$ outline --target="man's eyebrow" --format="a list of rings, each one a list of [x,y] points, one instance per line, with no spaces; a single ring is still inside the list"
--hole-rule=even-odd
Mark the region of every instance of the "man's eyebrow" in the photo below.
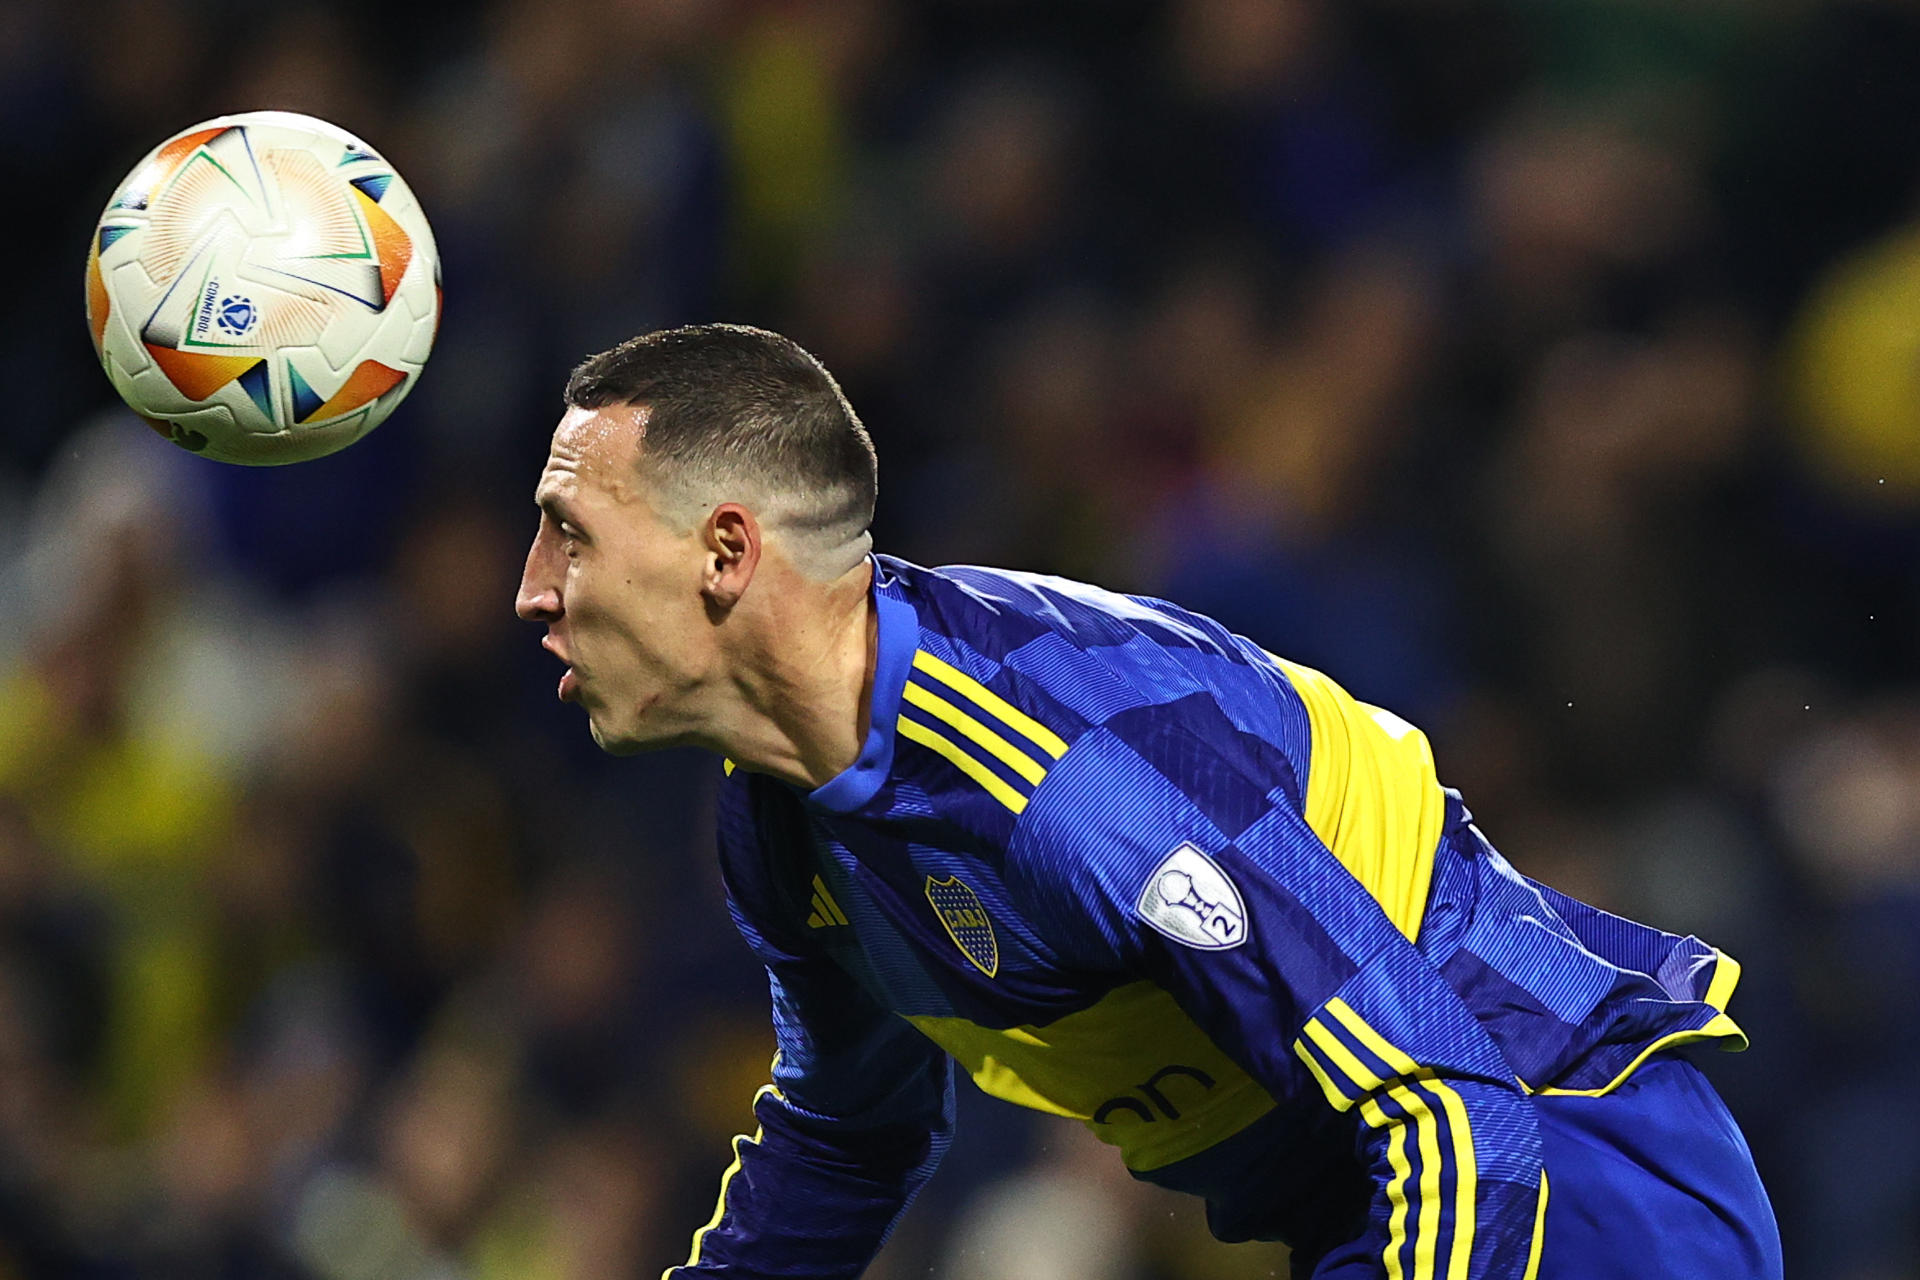
[[[578,526],[572,511],[559,496],[549,493],[541,494],[537,493],[535,497],[536,507],[556,523],[565,523]]]

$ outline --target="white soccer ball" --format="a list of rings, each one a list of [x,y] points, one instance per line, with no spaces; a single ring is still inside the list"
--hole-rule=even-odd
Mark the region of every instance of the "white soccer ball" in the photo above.
[[[287,112],[254,112],[213,119],[174,136],[151,152],[120,185],[101,218],[87,257],[87,314],[96,349],[116,390],[154,429],[185,449],[234,464],[275,465],[312,459],[347,446],[384,420],[411,389],[433,345],[441,304],[438,258],[429,226],[415,197],[390,164],[357,137],[321,120]]]

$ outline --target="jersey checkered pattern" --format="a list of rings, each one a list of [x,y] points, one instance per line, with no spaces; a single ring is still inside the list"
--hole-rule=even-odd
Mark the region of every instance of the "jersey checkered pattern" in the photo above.
[[[1535,1275],[1546,1186],[1531,1096],[1541,1092],[1605,1095],[1658,1049],[1700,1038],[1745,1043],[1725,1011],[1739,968],[1711,946],[1600,913],[1519,876],[1474,827],[1460,797],[1440,786],[1424,735],[1401,719],[1185,609],[1061,580],[978,568],[927,569],[876,556],[873,602],[880,616],[869,733],[855,765],[812,793],[735,770],[722,787],[720,854],[736,924],[768,970],[780,1052],[710,1220],[677,1275],[857,1276],[936,1162],[949,1136],[954,1063],[991,1094],[1087,1124],[1139,1177],[1206,1197],[1217,1236],[1286,1239],[1303,1262],[1372,1230],[1392,1280],[1521,1280]]]

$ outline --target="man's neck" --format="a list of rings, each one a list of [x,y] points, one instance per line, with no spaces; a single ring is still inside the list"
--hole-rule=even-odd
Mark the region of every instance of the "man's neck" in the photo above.
[[[743,703],[743,714],[724,736],[723,750],[737,764],[812,791],[857,762],[868,734],[873,680],[878,644],[878,613],[871,596],[871,568],[865,565],[805,603],[773,619],[759,651],[736,674],[735,684]]]

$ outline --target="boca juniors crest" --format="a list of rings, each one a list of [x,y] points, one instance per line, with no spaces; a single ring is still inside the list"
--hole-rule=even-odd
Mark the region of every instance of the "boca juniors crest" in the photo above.
[[[942,924],[956,945],[971,963],[990,978],[996,975],[998,962],[997,940],[989,918],[975,891],[952,875],[940,881],[928,875],[925,888],[926,895]]]

